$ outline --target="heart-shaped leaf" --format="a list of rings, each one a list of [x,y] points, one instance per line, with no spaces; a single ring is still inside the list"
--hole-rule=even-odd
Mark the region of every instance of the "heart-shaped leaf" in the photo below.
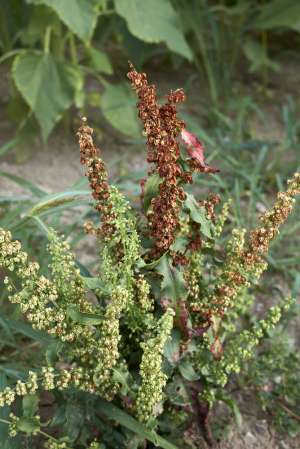
[[[138,0],[115,0],[115,5],[117,13],[125,19],[131,33],[138,38],[149,43],[154,43],[165,42],[168,48],[190,60],[192,59],[192,53],[186,41],[183,33],[180,27],[180,21],[170,1],[168,0],[148,0],[142,2]]]
[[[18,89],[33,112],[41,128],[44,139],[46,139],[63,113],[72,103],[78,90],[82,84],[82,74],[79,68],[72,65],[59,62],[54,59],[51,54],[32,51],[24,51],[15,58],[13,65],[12,75]]]
[[[93,0],[30,0],[29,3],[39,4],[43,4],[48,6],[55,11],[63,23],[75,34],[84,41],[89,41],[93,34],[97,21],[97,3]]]
[[[105,117],[110,123],[115,128],[121,132],[132,137],[140,135],[140,127],[137,118],[135,108],[136,100],[127,84],[123,83],[115,85],[109,84],[106,88],[102,97],[102,110]]]

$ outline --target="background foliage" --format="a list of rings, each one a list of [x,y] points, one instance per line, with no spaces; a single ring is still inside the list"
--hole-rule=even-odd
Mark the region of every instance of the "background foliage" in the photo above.
[[[241,58],[244,62],[243,72],[256,73],[263,78],[264,87],[267,86],[269,72],[280,70],[279,63],[269,55],[273,51],[270,39],[278,45],[278,41],[285,32],[298,43],[300,8],[297,2],[277,0],[261,2],[243,0],[225,1],[192,0],[187,3],[180,0],[148,0],[144,2],[137,0],[82,0],[64,1],[32,0],[15,0],[3,3],[0,15],[0,38],[1,62],[11,74],[11,79],[7,114],[18,123],[19,133],[34,129],[46,139],[60,120],[65,119],[68,110],[72,105],[83,111],[89,106],[99,107],[108,121],[122,132],[130,136],[137,131],[133,115],[126,116],[130,95],[129,88],[124,83],[115,84],[114,74],[118,73],[120,64],[130,58],[137,66],[156,60],[182,71],[188,64],[196,69],[201,77],[205,77],[209,89],[211,108],[222,109],[231,95],[234,83],[241,71]],[[91,92],[84,89],[91,77],[101,85]]]

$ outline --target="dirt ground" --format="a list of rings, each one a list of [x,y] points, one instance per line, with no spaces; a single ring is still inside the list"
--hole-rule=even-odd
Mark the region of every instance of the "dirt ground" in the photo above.
[[[37,145],[30,149],[26,158],[22,163],[17,163],[14,155],[10,154],[0,160],[0,170],[18,175],[40,187],[49,193],[61,191],[75,183],[83,174],[83,170],[79,163],[78,148],[75,136],[64,137],[60,134],[51,138],[47,144],[41,146]],[[256,413],[250,411],[256,409],[255,405],[246,401],[242,406],[243,413],[243,427],[239,429],[233,425],[224,442],[220,445],[220,449],[300,449],[300,437],[293,439],[274,434],[267,420]],[[132,171],[140,170],[144,156],[144,147],[141,151],[137,146],[134,150],[113,134],[109,137],[104,131],[100,145],[103,150],[103,158],[114,164],[114,170],[120,170],[120,167]],[[257,133],[264,137],[273,137],[276,141],[283,132],[278,121],[278,112],[276,108],[269,111],[271,119],[267,127],[259,123],[253,123]],[[0,194],[11,196],[25,193],[22,188],[4,177],[0,177]],[[299,77],[287,65],[286,77],[292,87],[297,83]],[[2,121],[1,128],[0,144],[5,141],[8,125]],[[162,80],[163,84],[167,84],[168,77]],[[278,85],[279,81],[274,79],[274,86]],[[115,161],[120,157],[121,163]]]

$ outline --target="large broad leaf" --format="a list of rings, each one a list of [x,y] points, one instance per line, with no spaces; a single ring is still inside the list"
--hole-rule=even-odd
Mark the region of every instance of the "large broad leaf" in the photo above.
[[[40,424],[38,419],[33,417],[29,418],[25,417],[21,417],[18,421],[16,425],[17,429],[21,432],[23,432],[27,434],[28,435],[36,434],[40,429]]]
[[[111,125],[123,133],[132,137],[140,135],[140,129],[135,108],[136,100],[132,92],[127,84],[122,83],[117,85],[108,85],[106,88],[102,98],[102,110],[106,119],[111,123]]]
[[[161,289],[162,287],[162,295],[166,297],[175,301],[180,299],[184,299],[187,295],[187,291],[185,283],[182,272],[172,265],[171,259],[165,254],[160,260],[159,264],[157,265],[156,269],[162,276]]]
[[[15,58],[12,72],[14,80],[18,89],[34,113],[37,120],[41,128],[43,137],[46,139],[56,123],[61,117],[63,113],[72,103],[76,94],[83,82],[80,69],[69,64],[58,62],[49,54],[31,51],[24,51]]]
[[[251,39],[248,39],[243,46],[244,53],[251,63],[250,72],[257,72],[264,67],[268,67],[274,71],[278,71],[280,67],[277,62],[271,60],[268,56],[266,48],[258,42]]]
[[[173,329],[171,334],[171,338],[168,339],[165,345],[164,350],[164,355],[167,359],[170,364],[175,366],[178,362],[180,358],[180,351],[181,337],[180,333],[177,329]]]
[[[147,427],[139,422],[131,416],[112,404],[103,400],[98,400],[99,407],[98,411],[105,416],[110,419],[112,419],[141,437],[150,441],[156,446],[163,449],[179,449],[179,448],[165,439],[161,437],[154,431],[149,430]]]
[[[212,239],[213,224],[211,220],[209,220],[206,216],[206,212],[207,214],[205,207],[199,205],[192,194],[186,194],[186,199],[184,205],[185,209],[189,210],[192,220],[201,225],[201,233],[207,237]]]
[[[86,50],[89,66],[95,70],[95,71],[109,75],[113,74],[113,69],[109,59],[107,55],[103,52],[95,48],[91,47],[87,47]]]
[[[195,381],[199,379],[200,378],[199,374],[196,373],[191,362],[189,360],[185,359],[178,365],[180,366],[178,366],[181,376],[184,378],[189,381]]]
[[[169,49],[185,57],[190,60],[192,59],[192,54],[188,45],[180,28],[180,24],[176,13],[169,0],[149,0],[145,1],[135,0],[115,0],[115,5],[117,13],[125,19],[131,33],[138,38],[149,43],[156,43],[165,42]]]
[[[36,414],[38,410],[39,400],[38,396],[34,394],[31,394],[24,396],[22,401],[23,411],[23,416],[28,418],[32,418]]]
[[[254,23],[255,28],[265,29],[269,29],[281,27],[292,27],[297,24],[300,20],[300,2],[293,0],[275,0],[275,1],[267,3],[262,7],[260,15],[256,19]]]
[[[93,34],[97,21],[97,3],[93,0],[29,0],[29,3],[38,4],[43,4],[48,6],[54,10],[65,25],[75,34],[84,41],[89,41]]]

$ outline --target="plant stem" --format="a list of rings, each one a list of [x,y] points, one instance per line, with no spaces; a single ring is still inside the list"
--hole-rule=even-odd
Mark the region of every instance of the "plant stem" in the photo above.
[[[71,59],[72,63],[76,65],[78,64],[77,52],[76,47],[75,38],[74,34],[70,32],[69,35],[69,43]]]
[[[286,406],[283,402],[279,401],[278,402],[279,406],[284,410],[287,411],[285,412],[291,416],[291,417],[299,422],[300,422],[300,416],[295,413]]]
[[[266,64],[264,64],[262,70],[263,84],[263,88],[266,93],[268,82],[268,68]],[[262,45],[265,52],[267,55],[268,47],[268,35],[266,30],[263,30],[262,33],[261,38],[262,36]]]
[[[48,26],[46,29],[44,41],[44,53],[47,54],[49,53],[50,49],[51,31],[51,26]]]
[[[211,429],[209,421],[209,417],[210,407],[209,403],[206,401],[199,401],[198,395],[202,388],[201,382],[191,382],[189,385],[189,389],[192,405],[193,410],[196,418],[196,423],[206,442],[210,447],[214,446],[215,442]]]
[[[53,441],[57,443],[59,443],[59,440],[58,440],[54,437],[41,430],[36,431],[41,435],[48,439],[49,440]],[[12,422],[8,420],[1,418],[0,417],[0,422],[5,424],[10,425]]]

